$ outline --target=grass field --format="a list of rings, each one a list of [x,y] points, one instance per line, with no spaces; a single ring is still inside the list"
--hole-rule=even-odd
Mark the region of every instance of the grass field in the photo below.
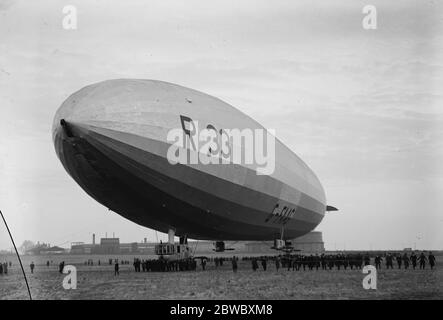
[[[145,273],[135,273],[131,265],[121,265],[120,276],[114,276],[113,266],[102,264],[108,257],[101,257],[102,265],[86,266],[82,263],[84,257],[58,257],[49,268],[43,263],[44,257],[25,257],[24,262],[33,298],[38,299],[443,299],[443,265],[440,260],[435,270],[397,270],[382,270],[378,272],[377,283],[377,290],[366,290],[362,288],[363,273],[359,270],[303,271],[289,271],[281,269],[277,272],[271,263],[266,272],[261,270],[253,272],[249,261],[240,261],[238,273],[234,274],[229,263],[225,263],[221,268],[215,269],[212,263],[209,263],[206,271],[201,270],[185,272]],[[0,276],[0,299],[28,299],[24,281],[18,263],[14,262],[13,266],[7,275]],[[68,264],[76,265],[78,282],[76,290],[63,290],[62,282],[65,275],[59,274],[57,264],[62,258]],[[30,274],[29,267],[30,259],[37,264],[34,274]],[[132,260],[131,256],[126,260]]]

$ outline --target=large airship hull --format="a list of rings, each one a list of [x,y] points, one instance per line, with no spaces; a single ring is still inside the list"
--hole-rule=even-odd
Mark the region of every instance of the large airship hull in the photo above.
[[[173,229],[176,235],[196,239],[225,240],[269,240],[281,238],[288,239],[296,238],[313,230],[321,221],[324,216],[326,205],[324,190],[312,170],[298,157],[277,139],[275,143],[275,168],[271,174],[257,174],[257,168],[254,164],[230,163],[213,164],[193,163],[171,163],[167,153],[173,143],[168,140],[168,132],[183,128],[183,119],[191,119],[205,128],[209,126],[219,131],[227,129],[264,129],[261,125],[225,102],[201,92],[161,81],[120,79],[106,81],[88,86],[71,95],[61,106],[55,116],[53,126],[53,139],[57,155],[68,173],[90,196],[109,209],[138,224],[163,232]]]

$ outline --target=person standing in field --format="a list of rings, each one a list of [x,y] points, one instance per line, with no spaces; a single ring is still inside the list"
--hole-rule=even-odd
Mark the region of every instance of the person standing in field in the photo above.
[[[288,257],[286,261],[287,261],[287,270],[290,271],[292,265],[292,261],[290,257]]]
[[[404,253],[403,257],[402,257],[405,270],[406,269],[408,269],[409,265],[409,261],[410,261],[408,256],[407,253]]]
[[[34,262],[31,262],[30,266],[31,272],[32,273],[33,273],[35,266]]]
[[[277,272],[278,271],[280,267],[280,258],[278,257],[276,257],[275,262]]]
[[[236,273],[238,268],[237,261],[236,257],[234,255],[232,259],[232,264],[233,272]]]
[[[381,269],[381,265],[382,257],[380,255],[376,255],[375,258],[374,262],[375,260],[376,269]]]
[[[252,267],[253,271],[256,271],[258,268],[258,264],[257,259],[253,258],[252,261]]]
[[[119,264],[117,260],[115,263],[114,269],[115,271],[114,275],[116,276],[119,275]]]
[[[413,252],[410,257],[410,259],[413,269],[415,270],[417,263],[417,255],[416,257],[415,252]]]
[[[396,257],[397,265],[398,265],[398,269],[401,269],[402,261],[402,257],[400,253],[398,253]]]
[[[263,258],[261,261],[262,266],[264,271],[266,271],[267,267],[267,263],[266,258]]]
[[[388,253],[386,257],[386,268],[389,269],[389,268],[393,269],[393,255],[392,257],[391,253]]]
[[[425,255],[423,251],[418,258],[419,262],[419,265],[420,269],[425,269],[426,264],[426,260],[427,260]]]
[[[64,266],[65,264],[63,260],[61,263],[60,261],[59,268],[59,273],[61,273],[62,275],[64,268]]]
[[[435,256],[431,253],[433,252],[429,252],[428,259],[431,269],[432,270],[434,268],[436,259],[435,260]]]

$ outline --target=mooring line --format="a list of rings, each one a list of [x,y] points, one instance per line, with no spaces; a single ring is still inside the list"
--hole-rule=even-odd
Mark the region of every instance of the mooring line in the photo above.
[[[9,228],[4,216],[1,210],[0,209],[0,214],[6,227],[13,245],[19,261],[23,274],[26,284],[30,300],[32,300],[32,296],[31,293],[24,268],[19,254],[16,246]]]

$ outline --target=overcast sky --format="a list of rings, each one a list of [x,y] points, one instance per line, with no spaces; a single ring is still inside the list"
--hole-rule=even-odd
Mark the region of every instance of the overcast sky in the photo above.
[[[443,27],[443,4],[439,1],[293,1],[222,0],[200,1],[54,1],[0,0],[0,205],[19,244],[28,239],[66,246],[73,241],[90,242],[93,231],[100,237],[113,232],[125,242],[157,239],[155,232],[135,224],[106,209],[91,198],[68,176],[55,154],[51,137],[51,125],[56,110],[70,94],[91,83],[114,78],[141,78],[168,81],[211,94],[233,105],[267,127],[276,129],[276,135],[304,160],[317,174],[326,191],[328,203],[339,208],[339,213],[327,215],[317,229],[322,231],[327,249],[366,249],[415,247],[420,248],[443,249]],[[78,30],[62,29],[63,5],[75,5],[78,10]],[[378,17],[377,30],[364,30],[362,8],[367,4],[376,5]],[[0,225],[0,249],[11,248],[4,226]]]

